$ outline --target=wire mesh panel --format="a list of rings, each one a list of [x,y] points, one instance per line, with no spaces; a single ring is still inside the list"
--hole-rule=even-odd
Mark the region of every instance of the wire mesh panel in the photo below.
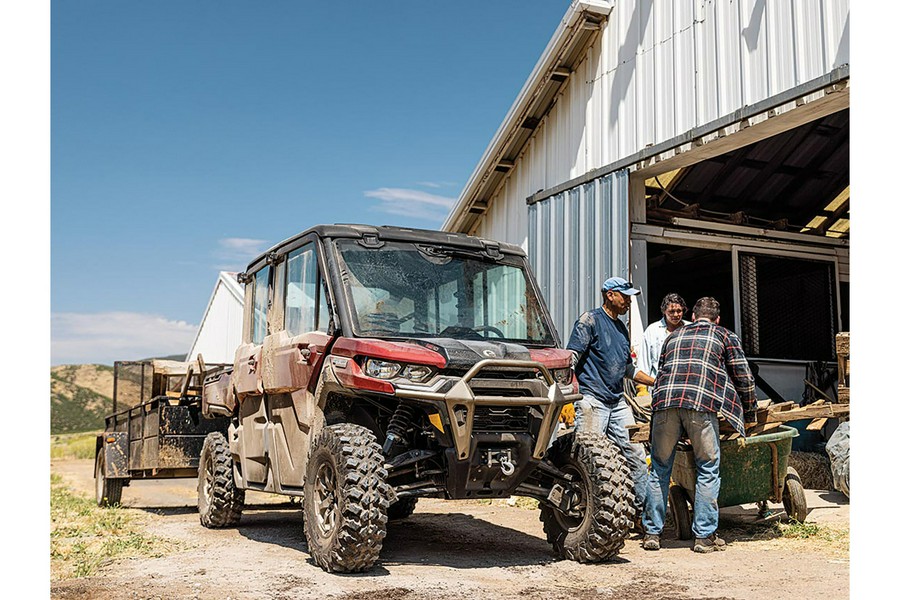
[[[738,256],[741,315],[741,337],[745,352],[752,356],[771,358],[809,360],[831,360],[835,358],[834,342],[837,329],[837,308],[834,263],[823,261],[739,252]]]
[[[116,410],[121,410],[139,405],[142,401],[150,399],[152,395],[152,366],[146,362],[127,362],[121,361],[116,363],[116,387],[115,391],[116,401]]]

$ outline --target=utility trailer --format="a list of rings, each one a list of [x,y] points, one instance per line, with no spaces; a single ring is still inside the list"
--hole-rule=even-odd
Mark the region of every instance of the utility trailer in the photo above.
[[[200,387],[203,376],[224,370],[224,365],[205,365],[201,358],[191,363],[156,359],[140,361],[117,361],[114,366],[113,411],[105,419],[105,431],[97,436],[95,459],[95,493],[98,506],[114,505],[121,501],[122,489],[134,479],[196,478],[198,471],[199,459],[205,437],[211,432],[227,432],[228,418],[202,418]]]

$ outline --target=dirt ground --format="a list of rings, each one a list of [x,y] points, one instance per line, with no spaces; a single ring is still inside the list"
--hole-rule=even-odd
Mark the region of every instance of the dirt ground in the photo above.
[[[299,508],[285,507],[282,497],[248,493],[249,508],[237,528],[211,531],[200,526],[196,510],[196,480],[135,481],[123,492],[123,504],[140,512],[149,533],[181,542],[183,549],[161,558],[122,559],[105,564],[94,577],[51,581],[51,597],[60,599],[103,598],[110,600],[141,598],[256,599],[330,598],[342,600],[477,599],[481,598],[662,600],[717,599],[773,600],[780,598],[837,600],[849,597],[849,558],[846,553],[802,539],[756,539],[748,534],[729,539],[728,551],[705,555],[692,553],[689,542],[677,541],[670,530],[664,531],[662,551],[642,551],[637,537],[630,538],[618,559],[610,563],[587,565],[554,559],[542,533],[537,510],[515,507],[502,500],[489,504],[424,499],[411,518],[390,523],[379,563],[367,574],[341,575],[327,574],[311,563],[303,534]],[[850,504],[841,494],[807,490],[810,522],[847,528]],[[60,460],[50,465],[73,489],[93,497],[92,462],[84,460]],[[755,520],[756,505],[723,509],[722,525]]]

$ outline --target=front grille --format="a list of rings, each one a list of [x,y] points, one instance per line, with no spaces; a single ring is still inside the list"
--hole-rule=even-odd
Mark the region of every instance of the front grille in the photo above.
[[[538,377],[537,373],[534,369],[524,370],[518,368],[510,369],[484,369],[478,372],[478,378],[483,379],[508,380],[533,380]],[[451,369],[444,369],[444,373],[449,376],[462,377],[467,373],[469,369]]]
[[[472,386],[472,391],[475,396],[489,396],[512,397],[533,397],[533,395],[528,389],[523,389],[476,387]]]
[[[502,407],[486,406],[476,406],[473,421],[473,430],[477,432],[527,432],[529,421],[529,407],[525,406]]]

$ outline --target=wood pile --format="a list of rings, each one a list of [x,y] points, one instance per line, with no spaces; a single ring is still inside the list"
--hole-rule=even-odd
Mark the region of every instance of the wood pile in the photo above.
[[[850,352],[849,348],[850,344],[850,336],[849,332],[841,332],[836,335],[836,351],[838,366],[838,385],[837,387],[839,403],[849,403],[849,396],[850,362],[849,358]]]
[[[746,433],[747,437],[773,431],[786,422],[799,420],[812,419],[806,428],[808,430],[821,430],[830,418],[845,419],[849,417],[849,404],[832,403],[821,399],[815,402],[802,407],[793,402],[774,403],[770,400],[764,400],[759,402],[756,422],[746,424]],[[649,441],[650,423],[628,426],[631,441],[636,443]],[[719,419],[721,440],[729,440],[739,438],[740,434],[720,415]]]

